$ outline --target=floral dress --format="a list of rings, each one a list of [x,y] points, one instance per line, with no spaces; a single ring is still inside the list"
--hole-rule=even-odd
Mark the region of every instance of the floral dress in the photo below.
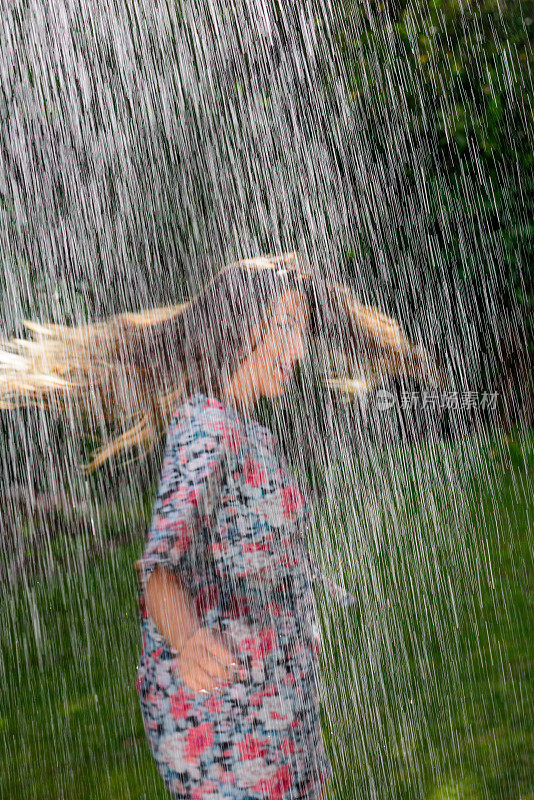
[[[170,424],[159,487],[141,565],[140,603],[142,650],[136,682],[146,733],[158,768],[173,797],[215,800],[314,800],[333,771],[322,743],[316,677],[319,642],[312,582],[318,576],[343,605],[356,599],[326,579],[311,559],[304,542],[309,503],[288,470],[271,431],[218,400],[199,392],[178,408]],[[237,654],[242,666],[237,679],[216,693],[193,692],[181,679],[172,650],[148,613],[144,600],[147,579],[157,564],[174,571],[193,598],[201,625],[214,630]]]

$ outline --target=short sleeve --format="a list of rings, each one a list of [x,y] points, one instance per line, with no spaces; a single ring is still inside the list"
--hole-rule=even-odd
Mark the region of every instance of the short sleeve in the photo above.
[[[206,534],[219,499],[224,475],[224,411],[219,407],[197,401],[193,406],[183,406],[170,423],[160,482],[154,506],[145,549],[141,562],[141,582],[143,592],[150,575],[158,564],[173,571],[189,585],[198,563],[204,557],[208,539]]]

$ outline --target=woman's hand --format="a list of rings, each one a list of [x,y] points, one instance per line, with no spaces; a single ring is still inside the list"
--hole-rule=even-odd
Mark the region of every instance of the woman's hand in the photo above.
[[[173,660],[184,683],[194,691],[213,691],[236,678],[236,671],[243,668],[230,648],[223,642],[223,635],[214,630],[202,626],[194,606],[194,602],[175,574],[168,569],[158,566],[149,577],[146,590],[147,608],[157,627],[169,644],[172,650],[176,654]]]
[[[236,679],[238,670],[242,669],[242,665],[238,663],[232,651],[227,648],[215,632],[208,628],[200,627],[185,643],[175,657],[174,661],[184,683],[195,692],[209,692],[219,690]]]

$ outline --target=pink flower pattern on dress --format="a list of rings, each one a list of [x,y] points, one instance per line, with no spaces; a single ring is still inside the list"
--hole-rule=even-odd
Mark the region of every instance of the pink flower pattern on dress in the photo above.
[[[202,753],[213,745],[214,739],[213,724],[206,722],[202,724],[189,729],[187,737],[185,755],[185,759],[193,763],[197,761]]]
[[[199,392],[177,409],[170,423],[160,482],[142,560],[142,584],[139,597],[142,649],[136,682],[146,732],[160,775],[174,798],[225,800],[316,800],[332,770],[321,736],[316,680],[318,651],[312,582],[304,539],[308,513],[307,498],[294,481],[271,431],[213,398]],[[183,683],[174,654],[147,611],[144,595],[147,579],[158,563],[175,573],[190,593],[202,625],[221,635],[242,665],[237,680],[216,693],[195,692]]]
[[[251,734],[247,734],[241,742],[238,742],[238,747],[240,756],[243,760],[247,760],[265,756],[269,750],[264,746],[269,743],[267,739],[261,740]]]
[[[170,712],[174,719],[187,719],[189,710],[190,712],[192,705],[188,700],[192,698],[192,695],[185,692],[183,688],[180,687],[175,694],[169,696],[171,708],[170,707]]]

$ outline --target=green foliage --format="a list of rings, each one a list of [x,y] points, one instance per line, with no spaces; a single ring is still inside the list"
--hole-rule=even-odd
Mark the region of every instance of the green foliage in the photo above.
[[[421,215],[420,225],[432,247],[422,253],[424,259],[432,257],[431,273],[443,288],[457,286],[464,299],[473,298],[474,308],[484,308],[486,292],[498,297],[504,313],[520,318],[532,358],[534,231],[534,194],[532,44],[534,9],[531,2],[480,0],[466,4],[457,0],[418,0],[343,4],[335,37],[352,108],[380,163],[389,146],[395,146],[399,198]],[[384,278],[376,261],[374,235],[361,227],[354,242],[347,244],[347,267],[349,272],[362,263],[370,264],[379,282]],[[407,254],[417,259],[415,239],[419,229],[399,222],[396,245],[388,245],[390,263]],[[481,340],[488,352],[499,352],[508,332],[500,330],[493,341],[487,328],[499,324],[485,308],[476,322]],[[399,269],[399,275],[387,274],[391,302],[401,293],[415,315],[421,311],[407,284],[406,273]],[[509,353],[510,361],[518,359],[521,337],[518,333]],[[402,116],[403,124],[394,128],[396,140],[390,143],[391,122]],[[444,263],[445,274],[440,275],[436,264]]]

